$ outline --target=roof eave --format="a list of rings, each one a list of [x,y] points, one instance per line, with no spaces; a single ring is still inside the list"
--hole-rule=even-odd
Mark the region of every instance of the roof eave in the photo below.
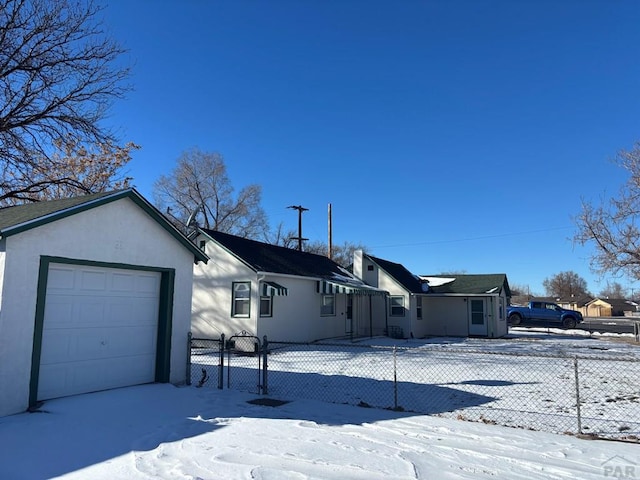
[[[125,198],[129,198],[154,219],[155,221],[194,255],[194,263],[202,262],[207,263],[210,258],[174,226],[151,204],[133,188],[114,193],[67,208],[0,230],[0,238],[5,238],[76,214],[100,206]]]

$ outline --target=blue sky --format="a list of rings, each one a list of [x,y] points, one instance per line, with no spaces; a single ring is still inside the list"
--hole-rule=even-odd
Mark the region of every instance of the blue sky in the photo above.
[[[607,284],[589,271],[589,249],[572,244],[581,199],[594,200],[617,192],[624,181],[624,172],[610,162],[617,152],[640,140],[638,125],[640,106],[640,2],[634,0],[404,1],[327,0],[213,1],[111,0],[103,13],[110,33],[130,51],[125,59],[133,65],[133,93],[113,106],[108,123],[119,131],[120,139],[141,144],[129,167],[138,191],[152,200],[153,181],[172,170],[180,153],[192,147],[223,154],[235,190],[252,183],[263,186],[263,206],[273,227],[282,221],[288,229],[297,229],[297,212],[285,208],[293,204],[308,208],[303,217],[303,236],[327,241],[327,206],[333,205],[333,243],[353,242],[367,245],[372,254],[402,264],[418,275],[462,270],[468,273],[507,273],[510,283],[529,285],[533,292],[543,294],[543,279],[570,269],[585,278],[594,293]],[[637,286],[623,278],[616,281],[633,288]]]

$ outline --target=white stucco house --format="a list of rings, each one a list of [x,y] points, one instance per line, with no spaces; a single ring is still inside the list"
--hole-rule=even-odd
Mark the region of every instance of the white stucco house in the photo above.
[[[507,334],[506,306],[511,295],[506,274],[456,275],[447,276],[435,275],[416,275],[407,270],[403,265],[369,255],[359,250],[354,253],[353,274],[368,284],[389,292],[386,309],[376,310],[377,315],[386,315],[387,330],[389,335],[404,338],[434,336],[475,336],[491,338],[498,338]]]
[[[207,264],[195,264],[192,312],[192,333],[195,338],[218,338],[222,333],[228,338],[243,331],[262,340],[265,335],[273,341],[310,341],[353,335],[364,329],[383,334],[384,324],[374,324],[371,312],[372,298],[384,299],[386,292],[382,289],[369,286],[328,258],[324,256],[268,244],[201,228],[194,240],[211,260]]]
[[[187,337],[190,327],[193,263],[207,263],[207,256],[168,222],[152,205],[133,189],[117,191],[0,209],[0,417],[38,407],[42,400],[100,390],[152,382],[183,383],[186,376]]]

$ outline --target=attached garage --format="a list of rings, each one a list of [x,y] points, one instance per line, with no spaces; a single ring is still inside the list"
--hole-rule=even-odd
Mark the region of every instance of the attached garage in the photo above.
[[[197,247],[166,221],[162,215],[134,190],[113,192],[0,210],[0,393],[0,416],[20,412],[49,399],[120,387],[155,382],[184,383],[186,374],[186,344],[189,331],[193,264],[208,259]]]

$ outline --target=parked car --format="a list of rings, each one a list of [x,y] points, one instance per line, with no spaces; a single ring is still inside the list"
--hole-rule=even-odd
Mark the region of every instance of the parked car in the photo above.
[[[574,328],[579,323],[583,321],[583,317],[580,312],[563,308],[552,302],[538,301],[532,301],[526,306],[509,306],[507,310],[507,316],[509,324],[513,326],[520,325],[542,325],[546,326],[553,325],[561,326],[565,328]]]

